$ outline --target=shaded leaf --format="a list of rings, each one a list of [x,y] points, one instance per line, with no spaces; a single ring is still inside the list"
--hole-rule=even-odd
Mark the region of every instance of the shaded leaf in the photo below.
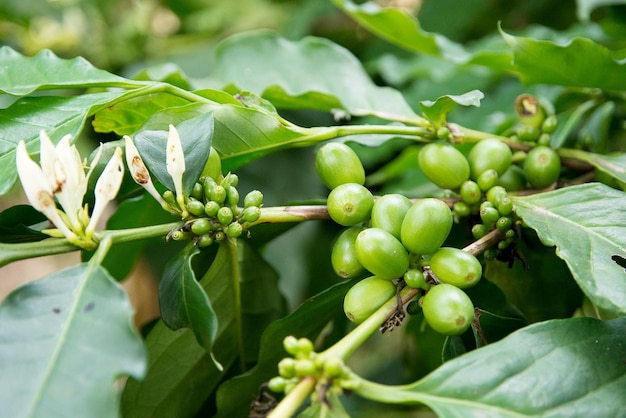
[[[326,325],[342,308],[343,296],[355,281],[350,281],[338,284],[307,300],[295,311],[286,317],[272,323],[263,334],[261,341],[258,363],[253,369],[224,383],[219,389],[217,394],[218,410],[218,417],[225,417],[246,416],[250,405],[250,400],[257,394],[261,384],[278,374],[277,364],[286,354],[282,346],[283,339],[289,335],[308,338],[314,340]]]
[[[617,58],[615,53],[607,48],[587,38],[577,37],[565,44],[560,44],[550,41],[538,40],[526,37],[517,37],[501,31],[503,37],[513,51],[513,61],[515,70],[524,84],[551,84],[575,87],[590,87],[608,90],[626,90],[626,78],[622,76],[626,70],[626,60]]]
[[[0,307],[0,370],[0,400],[4,415],[14,417],[82,416],[118,417],[119,404],[114,384],[119,376],[128,374],[140,379],[145,374],[145,355],[142,343],[131,323],[133,310],[123,289],[97,264],[80,264],[27,284],[11,293]]]
[[[273,32],[264,30],[235,35],[222,42],[216,49],[216,63],[211,77],[217,79],[230,91],[249,90],[263,97],[279,108],[307,108],[328,111],[335,109],[344,109],[354,115],[387,115],[391,118],[419,120],[400,93],[394,89],[376,86],[369,77],[356,57],[342,47],[323,38],[307,37],[295,42],[286,39]]]
[[[595,9],[606,6],[612,5],[625,4],[626,2],[623,0],[576,0],[577,15],[578,19],[582,21],[589,21],[592,13]]]
[[[591,165],[601,172],[618,181],[618,184],[623,185],[626,181],[626,154],[622,153],[606,154],[598,154],[575,149],[563,149],[558,151],[565,157],[572,157]]]
[[[204,290],[198,282],[191,265],[191,259],[201,251],[191,243],[185,247],[185,249],[171,260],[167,265],[159,284],[159,304],[162,319],[167,326],[173,330],[178,330],[182,328],[191,328],[198,342],[207,352],[211,353],[218,329],[218,320],[208,297]],[[218,368],[223,367],[217,363]]]
[[[385,386],[365,381],[355,392],[366,398],[388,403],[409,404],[425,403],[442,417],[492,416],[497,417],[544,416],[618,416],[623,414],[622,395],[626,389],[626,346],[624,340],[626,318],[603,322],[589,317],[547,321],[524,328],[495,343],[468,353],[446,363],[424,378],[412,384],[401,386]]]
[[[49,236],[40,232],[41,229],[47,228],[49,224],[47,218],[41,213],[29,205],[16,205],[5,210],[0,213],[0,242],[7,243],[30,242],[48,238]]]
[[[199,346],[192,332],[188,330],[172,331],[161,320],[156,324],[146,339],[149,360],[148,373],[142,382],[130,379],[125,388],[122,400],[122,410],[125,417],[139,417],[153,416],[178,418],[194,416],[227,373],[233,373],[239,355],[235,295],[233,283],[233,266],[238,265],[241,272],[241,307],[243,333],[246,337],[245,352],[258,350],[259,343],[257,335],[263,331],[267,325],[282,313],[283,302],[277,288],[277,276],[271,267],[253,250],[244,242],[238,242],[239,260],[233,265],[231,254],[226,245],[220,245],[216,256],[200,283],[210,300],[219,322],[213,350],[214,355],[224,367],[224,372],[217,369],[205,349]],[[203,250],[199,257],[207,256]]]
[[[599,183],[591,183],[561,189],[551,192],[538,194],[526,197],[514,197],[515,211],[527,225],[535,230],[544,244],[557,247],[557,255],[566,262],[578,284],[591,301],[601,309],[620,314],[626,314],[626,272],[610,258],[614,255],[626,257],[626,236],[623,231],[626,226],[626,212],[620,209],[626,207],[626,194]]]
[[[419,103],[422,111],[426,118],[435,124],[435,126],[439,126],[445,123],[446,115],[458,105],[465,106],[471,106],[480,107],[480,101],[484,98],[484,94],[478,90],[473,90],[462,95],[447,95],[440,97],[435,101],[422,101]]]
[[[121,97],[125,91],[108,92],[89,94],[73,97],[61,97],[51,96],[22,98],[6,109],[0,109],[0,164],[3,168],[0,172],[0,195],[6,194],[12,187],[18,177],[15,165],[15,150],[19,141],[24,140],[30,153],[39,153],[39,134],[42,129],[46,131],[55,144],[66,134],[77,135],[81,130],[88,116],[92,115],[96,110]]]
[[[325,402],[315,402],[296,416],[299,418],[350,418],[350,416],[343,406],[338,396],[331,391],[328,390]]]
[[[21,96],[26,95],[38,90],[43,90],[65,88],[112,87],[131,88],[143,86],[144,83],[136,82],[113,74],[95,67],[82,57],[70,59],[62,59],[49,50],[44,50],[32,57],[25,56],[17,52],[8,46],[0,47],[0,62],[4,63],[0,69],[0,92]]]
[[[181,140],[185,161],[185,171],[183,175],[183,188],[186,193],[190,193],[195,183],[198,179],[208,158],[211,146],[214,129],[214,122],[213,113],[207,112],[183,120],[178,123],[170,122],[175,125]],[[164,130],[145,130],[138,133],[134,139],[137,147],[145,163],[157,179],[170,190],[175,190],[174,184],[166,166],[166,153],[169,127]]]

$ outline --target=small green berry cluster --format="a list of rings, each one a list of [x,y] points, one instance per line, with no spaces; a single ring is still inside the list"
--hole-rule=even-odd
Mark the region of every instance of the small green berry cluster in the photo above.
[[[279,375],[272,378],[268,383],[269,389],[274,392],[288,394],[303,378],[314,378],[317,382],[316,389],[312,395],[312,401],[323,401],[329,390],[339,395],[344,390],[354,390],[357,380],[341,359],[334,357],[326,357],[321,353],[316,353],[310,339],[287,336],[283,341],[283,345],[286,352],[294,357],[284,357],[278,364]]]
[[[197,247],[206,247],[217,241],[221,241],[228,237],[233,239],[241,236],[249,224],[260,219],[263,196],[259,190],[253,190],[244,197],[243,207],[239,206],[240,196],[236,187],[238,183],[238,175],[231,173],[215,178],[208,176],[202,176],[195,184],[186,202],[186,214],[184,226],[170,233],[170,237],[175,240],[186,239],[193,239]],[[163,195],[164,200],[172,205],[176,203],[174,195],[171,191],[166,191]]]
[[[541,106],[536,98],[529,94],[524,94],[517,97],[515,104],[515,109],[520,123],[514,130],[510,137],[526,144],[533,146],[537,145],[549,147],[551,143],[551,134],[556,130],[558,122],[555,115],[547,115],[545,109]]]

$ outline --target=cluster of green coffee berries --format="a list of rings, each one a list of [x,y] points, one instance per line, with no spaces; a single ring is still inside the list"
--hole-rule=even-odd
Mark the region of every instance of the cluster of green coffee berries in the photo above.
[[[171,232],[170,237],[176,240],[187,239],[193,239],[197,247],[207,247],[216,241],[220,241],[228,238],[239,238],[246,230],[247,226],[260,218],[263,195],[260,191],[254,190],[248,193],[243,199],[243,207],[239,206],[240,194],[236,187],[238,183],[238,175],[231,173],[221,175],[221,164],[217,161],[209,161],[213,166],[205,170],[194,186],[190,194],[186,196],[185,211],[186,215],[183,227]],[[174,194],[170,191],[166,191],[163,195],[164,200],[172,205],[177,204]]]
[[[448,335],[460,334],[470,326],[474,317],[474,305],[462,289],[475,285],[481,278],[482,266],[475,256],[456,248],[442,247],[451,230],[453,222],[453,213],[449,206],[439,199],[429,198],[412,203],[407,197],[399,194],[389,194],[375,199],[369,190],[363,186],[364,180],[363,168],[358,157],[349,146],[339,143],[329,143],[320,148],[316,156],[316,167],[321,178],[331,190],[328,196],[327,205],[330,217],[339,224],[347,227],[338,237],[333,247],[331,260],[335,273],[344,278],[356,277],[367,271],[373,275],[353,285],[344,298],[344,310],[348,318],[356,323],[362,322],[378,309],[396,293],[396,285],[405,284],[410,287],[418,288],[426,295],[420,300],[425,319],[436,331]]]
[[[283,341],[283,346],[286,352],[294,357],[284,357],[278,364],[278,376],[273,377],[268,383],[268,388],[275,393],[289,393],[303,378],[314,378],[317,382],[316,389],[312,395],[312,401],[319,400],[320,395],[332,390],[335,394],[339,394],[344,390],[353,390],[356,383],[351,372],[340,358],[332,357],[326,357],[322,354],[316,353],[311,341],[305,338],[297,338],[293,336],[287,336]]]

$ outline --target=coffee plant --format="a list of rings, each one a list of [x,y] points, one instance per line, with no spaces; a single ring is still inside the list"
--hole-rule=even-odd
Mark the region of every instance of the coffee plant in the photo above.
[[[477,19],[486,10],[473,4],[459,8],[425,2],[418,16],[414,3],[331,1],[324,8],[348,31],[297,37],[263,29],[243,31],[223,38],[218,44],[154,64],[103,53],[72,58],[14,40],[0,48],[0,191],[7,203],[0,215],[0,265],[62,253],[79,253],[81,262],[13,289],[0,304],[0,417],[307,417],[384,416],[625,417],[626,369],[626,73],[623,1],[577,0],[575,17],[547,1],[569,18],[559,26],[513,25],[505,6],[493,9],[503,20],[460,41],[450,25],[464,13]],[[157,278],[159,317],[138,322],[122,282],[141,260]],[[429,14],[446,34],[427,31],[422,26]],[[202,61],[202,72],[185,70],[190,59]],[[15,1],[4,8],[27,20]],[[290,6],[272,4],[269,13]],[[21,192],[24,204],[10,203]]]

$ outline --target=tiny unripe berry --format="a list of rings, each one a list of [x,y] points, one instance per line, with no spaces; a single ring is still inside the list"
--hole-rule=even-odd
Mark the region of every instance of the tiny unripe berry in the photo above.
[[[501,232],[505,233],[509,230],[510,230],[512,226],[512,222],[511,218],[504,216],[502,216],[497,220],[496,224],[496,228]]]
[[[209,192],[208,199],[216,202],[221,204],[225,201],[226,195],[226,191],[224,187],[220,185],[216,184],[212,184],[209,188]]]
[[[173,192],[169,190],[166,190],[162,195],[163,198],[169,205],[173,207],[177,207],[178,205],[176,201],[176,198]]]
[[[316,372],[316,370],[313,361],[306,359],[300,359],[296,360],[295,367],[295,376],[300,377],[313,376]]]
[[[501,215],[506,216],[510,215],[512,213],[513,209],[513,203],[511,199],[507,196],[502,198],[500,202],[498,203],[497,208]]]
[[[306,358],[310,357],[309,356],[313,351],[314,347],[312,341],[306,338],[299,338],[297,342],[298,344],[298,351],[296,355],[296,356]]]
[[[239,193],[237,189],[233,186],[229,186],[226,190],[226,203],[230,206],[235,206],[238,204],[239,200]]]
[[[496,208],[500,202],[507,194],[506,190],[501,186],[496,185],[491,188],[487,191],[486,197],[488,201],[492,203]]]
[[[214,179],[212,180],[217,180],[221,175],[221,160],[216,150],[211,146],[209,156],[206,162],[202,172],[202,176],[208,177]]]
[[[553,133],[556,129],[558,124],[558,120],[556,116],[554,115],[549,115],[543,122],[541,127],[542,131],[543,132],[549,134]]]
[[[407,314],[411,315],[412,316],[422,313],[422,308],[419,303],[418,301],[414,300],[407,304],[406,309]]]
[[[444,126],[443,126],[439,128],[438,129],[436,134],[438,139],[443,140],[447,140],[450,136],[451,133],[449,128]]]
[[[225,232],[231,238],[237,238],[241,236],[243,232],[243,228],[241,224],[238,222],[233,222],[228,225]]]
[[[517,232],[513,229],[508,229],[505,234],[505,238],[508,240],[512,240],[516,238]]]
[[[286,352],[294,356],[295,356],[298,351],[298,340],[295,336],[291,335],[288,336],[283,339],[283,346]]]
[[[227,225],[231,223],[233,220],[233,214],[232,210],[228,207],[222,207],[218,210],[217,217],[218,221],[223,225]]]
[[[521,141],[530,142],[535,142],[539,138],[540,132],[538,128],[534,126],[530,125],[522,125],[517,131],[518,137]]]
[[[217,241],[222,241],[225,237],[225,233],[222,231],[216,231],[214,235],[214,240]]]
[[[214,241],[212,237],[208,234],[204,234],[204,235],[199,236],[196,242],[196,246],[202,248],[210,246]]]
[[[204,210],[206,215],[212,217],[216,216],[220,208],[220,204],[214,201],[208,201],[204,206]]]
[[[544,133],[543,132],[537,141],[537,145],[548,146],[550,146],[551,142],[551,138],[550,134]]]
[[[526,178],[531,185],[536,188],[544,188],[555,182],[559,178],[561,164],[560,159],[557,153],[554,149],[544,146],[537,146],[528,152],[526,159],[524,161],[524,170]]]
[[[469,180],[461,185],[460,193],[461,197],[466,203],[471,204],[477,203],[481,200],[482,194],[481,189],[476,182]]]
[[[510,244],[505,240],[498,242],[497,247],[500,250],[505,250]]]
[[[204,205],[201,201],[194,199],[190,199],[187,204],[187,208],[188,212],[195,216],[201,216],[205,215],[205,209]]]
[[[487,207],[480,210],[480,217],[483,222],[488,225],[493,225],[500,218],[500,214],[497,209],[493,208],[494,207],[490,208]]]
[[[413,288],[419,288],[427,290],[431,286],[425,282],[425,278],[423,272],[419,269],[410,269],[405,272],[404,276],[404,280],[407,286]]]
[[[327,359],[324,363],[324,374],[328,377],[340,377],[344,372],[344,363],[339,359],[334,357]]]
[[[290,357],[286,357],[281,360],[278,364],[279,375],[287,379],[291,378],[295,376],[295,370],[296,360]]]
[[[233,173],[228,173],[224,178],[222,182],[222,186],[227,189],[229,186],[236,187],[238,184],[239,179],[237,175]]]
[[[254,190],[250,192],[244,197],[244,208],[252,207],[257,206],[255,207],[259,207],[262,205],[263,199],[263,194],[258,190]]]
[[[483,237],[489,232],[489,228],[484,224],[474,224],[471,231],[474,238],[475,239],[479,239]]]
[[[243,210],[242,217],[243,221],[248,222],[253,222],[257,221],[260,217],[261,213],[261,209],[257,206],[250,206],[252,207],[248,207]]]
[[[191,231],[196,235],[204,235],[209,233],[213,228],[211,222],[206,218],[197,218],[191,225]]]
[[[280,376],[276,376],[269,380],[268,385],[268,387],[272,392],[277,393],[282,393],[285,391],[286,383],[287,383],[285,379],[284,378]]]
[[[488,169],[478,176],[476,181],[481,190],[486,191],[488,190],[497,184],[499,177],[498,173],[492,169]]]
[[[193,187],[192,191],[190,195],[194,198],[198,200],[203,200],[204,198],[203,184],[196,182]]]
[[[471,208],[470,207],[466,202],[462,201],[458,201],[453,204],[453,211],[457,216],[461,217],[465,217],[469,216],[471,212]]]

